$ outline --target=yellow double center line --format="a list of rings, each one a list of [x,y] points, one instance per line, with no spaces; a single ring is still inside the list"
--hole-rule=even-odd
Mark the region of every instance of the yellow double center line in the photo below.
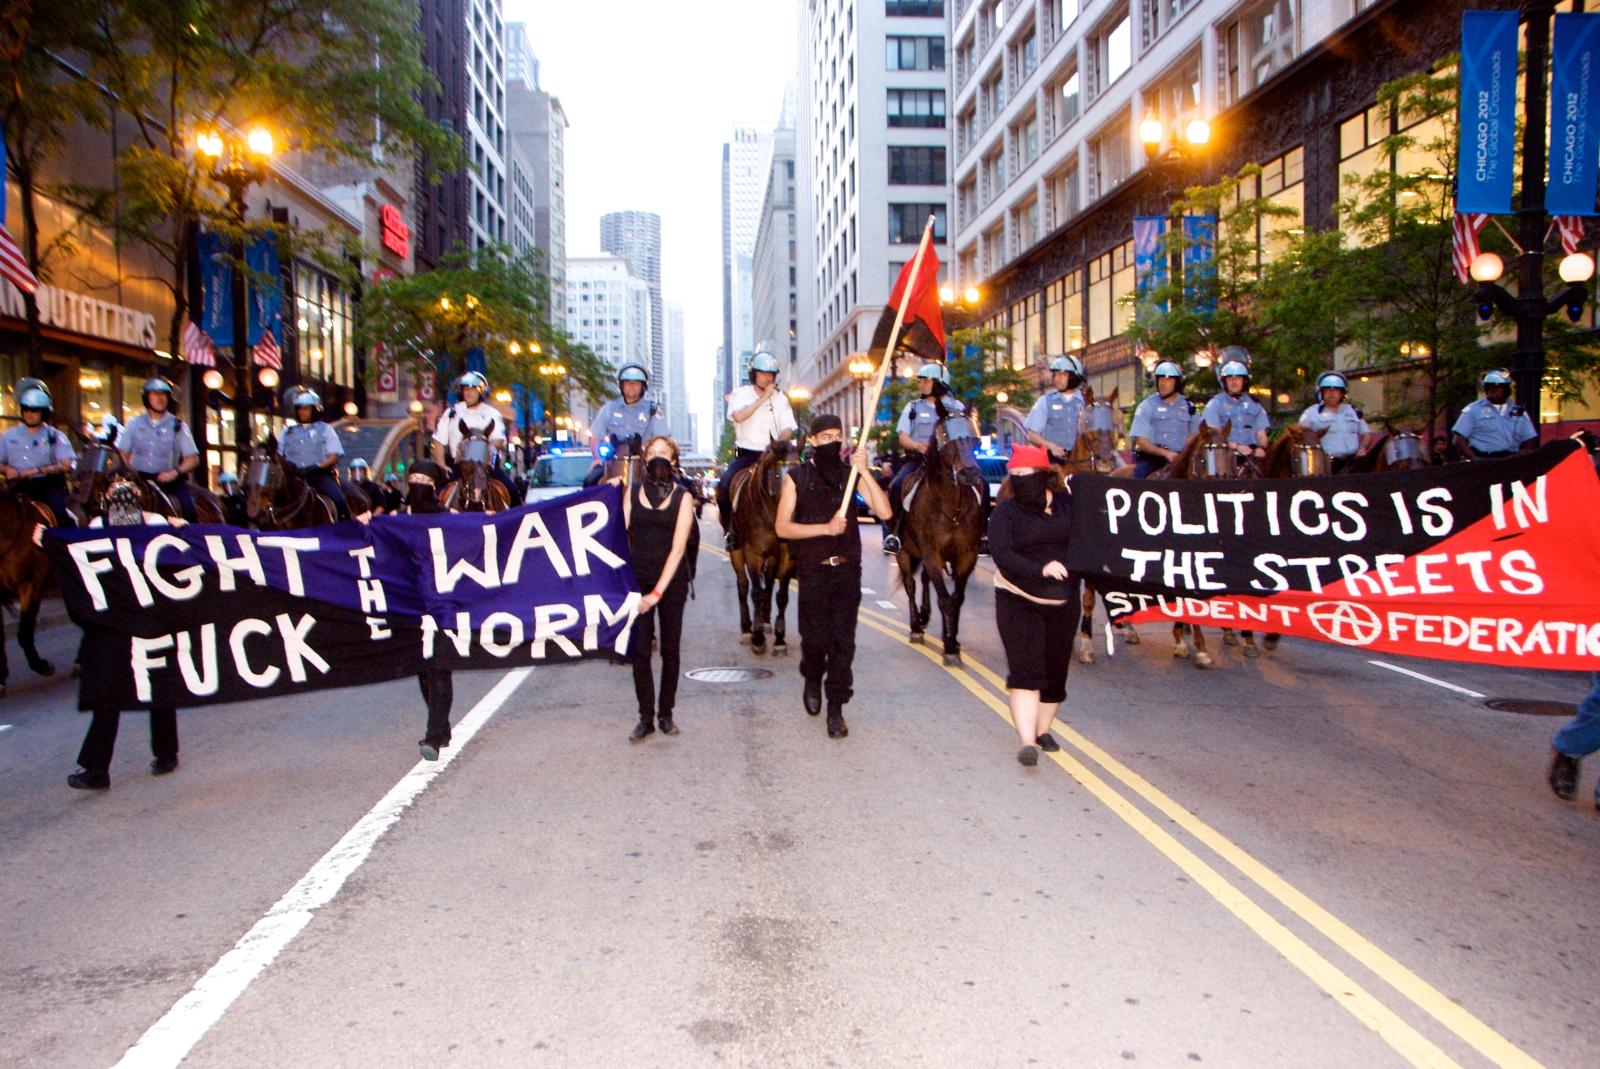
[[[1252,883],[1310,925],[1497,1066],[1537,1068],[1541,1064],[1337,918],[1217,831],[1079,733],[1057,721],[1052,731],[1214,853]],[[1415,1066],[1456,1066],[1453,1059],[1306,942],[1265,911],[1219,871],[1169,833],[1083,762],[1065,750],[1047,754],[1085,789],[1291,963]],[[943,666],[941,652],[905,641],[902,621],[864,605],[859,613],[863,624],[923,655],[953,677],[1009,725],[1011,721],[1004,680],[965,651],[962,666]]]

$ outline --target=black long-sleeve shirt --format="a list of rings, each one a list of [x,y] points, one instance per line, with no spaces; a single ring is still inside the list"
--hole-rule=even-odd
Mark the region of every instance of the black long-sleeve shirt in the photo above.
[[[988,526],[989,553],[1001,575],[1015,587],[1037,598],[1060,601],[1072,597],[1074,584],[1071,579],[1061,580],[1046,577],[1041,569],[1052,560],[1065,561],[1070,531],[1070,497],[1058,491],[1053,497],[1050,512],[1026,510],[1013,499],[1004,500],[994,507]]]

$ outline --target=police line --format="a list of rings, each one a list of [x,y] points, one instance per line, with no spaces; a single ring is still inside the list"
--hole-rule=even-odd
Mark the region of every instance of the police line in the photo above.
[[[1154,482],[1079,475],[1072,480],[1073,529],[1068,564],[1103,594],[1111,619],[1120,622],[1180,621],[1215,626],[1253,628],[1379,651],[1500,664],[1510,655],[1525,667],[1600,668],[1600,483],[1591,460],[1576,442],[1563,441],[1531,453],[1501,460],[1362,476],[1300,479]]]
[[[638,601],[618,488],[601,486],[550,502],[497,514],[382,517],[367,525],[351,522],[292,533],[261,533],[221,526],[103,528],[53,531],[44,539],[72,619],[85,629],[79,707],[191,706],[388,680],[413,675],[428,662],[447,668],[503,668],[625,653]]]

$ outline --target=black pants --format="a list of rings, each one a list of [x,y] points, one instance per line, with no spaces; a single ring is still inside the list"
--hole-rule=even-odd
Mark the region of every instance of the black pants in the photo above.
[[[24,480],[17,484],[16,489],[22,494],[49,507],[54,514],[57,526],[71,526],[73,522],[67,507],[66,486],[64,477],[60,475],[47,475]]]
[[[453,673],[447,669],[430,666],[419,672],[417,678],[427,709],[427,721],[423,743],[438,747],[448,746],[451,740],[450,714],[453,702]]]
[[[1166,457],[1155,454],[1141,452],[1136,455],[1133,477],[1142,479],[1166,468],[1169,463]]]
[[[154,473],[141,473],[164,494],[173,503],[177,505],[184,520],[193,524],[196,519],[195,503],[192,491],[192,484],[187,475],[180,475],[170,482],[161,482],[157,480]]]
[[[114,749],[121,715],[117,709],[95,710],[77,759],[80,766],[89,771],[108,771]],[[149,710],[152,755],[159,759],[176,758],[179,748],[175,707],[160,707]]]
[[[631,633],[630,646],[634,685],[641,720],[648,720],[654,716],[669,717],[673,714],[680,670],[680,645],[688,585],[681,572],[668,586],[654,610],[636,616]],[[657,698],[652,672],[652,644],[659,631],[662,678]]]
[[[761,456],[761,451],[741,448],[736,448],[734,457],[720,478],[716,490],[716,499],[720,520],[724,531],[729,531],[732,518],[732,486],[735,474],[757,463]]]
[[[342,520],[350,519],[349,507],[341,485],[333,472],[328,469],[314,468],[304,472],[303,477],[313,491],[331,500],[335,506],[336,518]]]
[[[996,622],[1007,660],[1007,689],[1039,691],[1041,703],[1052,704],[1063,701],[1074,637],[1081,613],[1080,587],[1073,582],[1071,592],[1063,605],[1041,605],[1003,589],[995,590]]]
[[[835,566],[803,566],[799,569],[798,620],[801,642],[800,673],[807,682],[821,681],[829,706],[846,704],[853,695],[853,660],[856,643],[857,618],[861,594],[861,566],[859,560]]]

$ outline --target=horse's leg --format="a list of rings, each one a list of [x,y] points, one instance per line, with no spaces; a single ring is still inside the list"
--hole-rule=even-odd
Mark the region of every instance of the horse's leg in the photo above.
[[[1195,653],[1194,659],[1196,667],[1202,669],[1208,669],[1215,666],[1215,660],[1209,652],[1206,643],[1203,629],[1198,625],[1191,625],[1191,633],[1194,641]]]
[[[958,567],[952,577],[952,584],[946,616],[946,640],[945,663],[961,664],[961,649],[959,637],[960,618],[964,602],[966,586],[972,570],[976,562],[975,558],[963,567]]]
[[[766,648],[766,633],[770,627],[774,579],[774,562],[772,558],[763,556],[760,560],[759,567],[753,569],[754,625],[752,636],[752,652],[759,655],[764,653]]]
[[[1255,643],[1253,630],[1242,630],[1241,635],[1243,645],[1240,652],[1247,658],[1254,658],[1258,656],[1259,652]]]
[[[1239,637],[1232,628],[1225,628],[1222,630],[1223,644],[1229,646],[1235,646],[1239,645]]]
[[[959,656],[958,650],[954,645],[955,638],[952,628],[954,610],[951,601],[951,594],[946,585],[945,576],[945,563],[940,555],[935,554],[924,560],[924,575],[932,585],[940,612],[943,661],[947,665],[957,663]]]
[[[7,694],[7,684],[9,676],[9,669],[7,653],[5,646],[4,623],[4,614],[0,611],[0,698]]]
[[[1190,653],[1184,637],[1186,625],[1180,622],[1175,622],[1172,626],[1172,633],[1174,645],[1173,656],[1181,659],[1188,658]]]
[[[922,631],[918,624],[917,583],[917,573],[908,553],[900,553],[897,559],[901,574],[902,584],[906,593],[908,604],[908,641],[915,643],[922,643]]]
[[[752,622],[749,606],[750,586],[743,549],[736,549],[730,553],[730,561],[735,572],[739,607],[740,633],[740,644],[750,645],[752,639]]]
[[[774,639],[772,651],[773,656],[787,655],[788,651],[786,640],[786,612],[788,607],[790,582],[793,575],[793,569],[786,560],[782,560],[776,582],[776,609],[774,621]]]
[[[1095,595],[1092,587],[1085,584],[1081,599],[1082,611],[1081,615],[1078,660],[1083,664],[1092,664],[1095,660],[1093,641],[1092,615],[1095,603]]]
[[[18,630],[18,642],[31,669],[38,675],[51,676],[56,672],[52,663],[39,655],[35,643],[35,629],[42,599],[43,578],[28,585],[24,591],[19,593],[20,620]]]
[[[1281,639],[1281,634],[1272,632],[1265,633],[1262,647],[1265,651],[1270,652],[1274,651],[1277,647]]]
[[[933,601],[931,587],[931,579],[928,573],[928,565],[925,559],[921,564],[922,596],[919,613],[919,620],[920,630],[925,632],[930,622],[933,609]]]

